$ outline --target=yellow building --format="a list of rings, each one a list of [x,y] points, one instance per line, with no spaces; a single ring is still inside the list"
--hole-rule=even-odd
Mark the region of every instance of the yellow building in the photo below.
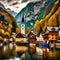
[[[48,35],[48,40],[58,40],[58,35],[59,37],[58,29],[60,28],[56,27],[47,27],[48,32],[49,30]]]
[[[55,35],[51,36],[53,35],[48,35],[48,40],[57,40],[58,37]]]

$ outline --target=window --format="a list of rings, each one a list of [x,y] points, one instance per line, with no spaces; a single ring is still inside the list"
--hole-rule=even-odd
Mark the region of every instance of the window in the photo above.
[[[54,38],[57,39],[57,37]]]
[[[52,38],[53,40],[53,37]]]

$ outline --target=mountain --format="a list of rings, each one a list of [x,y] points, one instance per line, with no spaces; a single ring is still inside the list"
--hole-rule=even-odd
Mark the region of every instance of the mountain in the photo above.
[[[17,26],[17,24],[15,18],[4,9],[0,7],[0,23],[1,21],[5,23],[6,22],[9,24],[11,24],[13,28],[11,29],[15,30]],[[7,26],[8,26],[8,25],[7,24]]]
[[[4,9],[8,12],[13,16],[15,17],[17,14],[18,13],[14,11],[9,8],[6,9],[4,5],[5,4],[0,3],[0,7]]]
[[[5,10],[11,14],[11,15],[15,17],[17,14],[18,13],[13,11],[9,8],[8,8]]]
[[[54,4],[54,2],[53,2],[49,4],[45,9],[44,13],[44,17],[49,13]]]
[[[4,9],[5,9],[5,6],[1,3],[0,2],[0,7]]]
[[[54,2],[53,5],[48,6],[48,8],[44,10],[46,11],[44,12],[49,12],[45,14],[44,13],[45,17],[39,21],[37,20],[35,24],[34,25],[34,30],[37,32],[39,32],[42,26],[43,33],[44,32],[47,26],[53,27],[57,27],[55,26],[59,27],[60,25],[60,12],[59,14],[60,10],[60,1],[58,0]],[[52,8],[49,10],[50,6]],[[48,9],[49,11],[47,11]],[[37,28],[37,29],[36,30],[36,28]]]
[[[53,0],[40,0],[42,1],[32,2],[30,3],[17,14],[15,18],[16,18],[18,25],[21,26],[21,22],[22,16],[24,16],[25,24],[26,24],[26,28],[29,27],[31,28],[29,29],[33,29],[34,24],[38,18],[38,20],[39,20],[43,18],[43,14],[46,6],[50,3],[54,1],[55,0],[51,1]]]

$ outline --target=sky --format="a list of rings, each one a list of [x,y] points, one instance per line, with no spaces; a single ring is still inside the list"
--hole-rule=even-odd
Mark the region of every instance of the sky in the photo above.
[[[0,4],[1,2],[5,7],[6,9],[9,8],[13,11],[17,12],[17,13],[23,9],[21,8],[23,8],[30,2],[41,1],[39,0],[0,0]]]

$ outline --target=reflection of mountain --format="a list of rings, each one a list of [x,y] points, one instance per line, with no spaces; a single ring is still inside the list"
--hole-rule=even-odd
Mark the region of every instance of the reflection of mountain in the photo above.
[[[17,13],[17,12],[12,11],[10,8],[5,9],[12,15],[15,17]]]
[[[49,6],[48,7],[45,11],[45,15],[44,13],[45,16],[42,20],[38,21],[37,20],[34,26],[34,30],[37,31],[38,31],[39,28],[40,30],[41,25],[44,32],[47,26],[57,27],[55,26],[60,26],[60,12],[59,14],[60,10],[60,1],[58,0],[52,4],[52,8],[51,5]],[[49,10],[50,7],[51,7],[50,11],[46,11]],[[47,12],[48,12],[48,13],[47,14]],[[36,30],[36,28],[37,28],[37,29]]]
[[[52,0],[42,0],[38,2],[35,2],[34,3],[32,2],[28,4],[26,7],[22,9],[20,12],[18,13],[15,18],[16,18],[17,21],[19,26],[21,22],[21,17],[24,13],[25,23],[26,23],[26,27],[30,27],[31,29],[33,29],[33,27],[36,20],[39,19],[40,20],[41,18],[43,18],[43,13],[44,13],[44,10],[45,8],[49,3],[52,2]],[[53,1],[54,1],[54,0]]]

